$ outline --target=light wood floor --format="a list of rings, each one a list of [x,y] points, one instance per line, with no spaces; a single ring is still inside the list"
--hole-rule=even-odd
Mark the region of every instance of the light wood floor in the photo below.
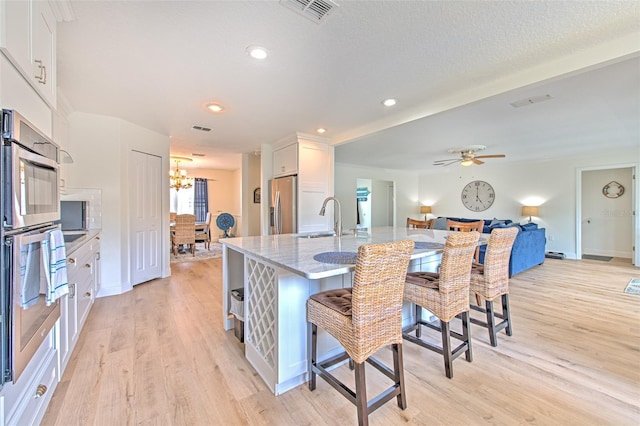
[[[404,347],[408,408],[402,412],[392,400],[369,417],[371,425],[463,425],[486,424],[509,425],[640,425],[640,296],[622,293],[630,279],[640,277],[640,269],[631,266],[629,260],[615,259],[609,262],[546,259],[545,264],[517,275],[510,281],[514,334],[511,338],[500,333],[498,348],[490,347],[486,330],[472,325],[474,361],[468,364],[462,356],[454,362],[454,378],[446,379],[441,356],[405,341]],[[97,300],[63,378],[56,390],[42,424],[47,425],[329,425],[356,424],[355,407],[320,379],[314,393],[304,385],[276,398],[244,358],[241,344],[221,326],[221,260],[172,264],[173,277],[139,285],[129,293]],[[374,369],[369,368],[367,377],[370,395],[381,386]],[[385,349],[379,358],[390,359]],[[337,374],[349,374],[345,366]]]

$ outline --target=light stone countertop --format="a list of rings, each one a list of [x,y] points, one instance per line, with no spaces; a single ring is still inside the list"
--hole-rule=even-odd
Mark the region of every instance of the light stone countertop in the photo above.
[[[102,231],[99,229],[91,229],[93,230],[81,231],[63,231],[63,235],[76,235],[78,234],[83,235],[71,242],[65,242],[65,251],[67,256],[74,252],[85,243],[89,241]]]
[[[229,248],[242,253],[250,255],[309,279],[319,279],[347,273],[355,269],[355,264],[337,264],[325,263],[314,260],[314,255],[327,252],[356,252],[359,245],[371,243],[382,243],[407,239],[411,239],[417,242],[427,242],[444,244],[448,231],[416,229],[411,229],[404,227],[374,227],[368,233],[358,232],[355,236],[351,230],[340,238],[332,236],[315,238],[301,238],[296,236],[303,236],[308,234],[291,234],[228,238],[222,238],[218,241]],[[415,249],[410,259],[416,259],[433,255],[443,250],[441,249]],[[485,243],[488,235],[482,234],[481,238]]]

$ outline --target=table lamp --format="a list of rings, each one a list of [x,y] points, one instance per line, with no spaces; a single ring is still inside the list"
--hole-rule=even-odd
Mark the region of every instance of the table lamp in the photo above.
[[[420,209],[420,213],[425,215],[425,222],[427,219],[427,214],[431,213],[432,211],[432,210],[431,206],[421,206]]]
[[[539,217],[539,207],[537,206],[522,206],[522,216],[529,216],[529,223],[531,223],[531,217],[534,216]]]

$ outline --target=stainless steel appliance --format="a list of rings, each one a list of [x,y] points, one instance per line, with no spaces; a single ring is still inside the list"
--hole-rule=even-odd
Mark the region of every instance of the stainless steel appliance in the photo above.
[[[297,176],[286,176],[288,177],[277,178],[270,181],[269,189],[270,189],[269,197],[270,209],[270,234],[288,234],[297,232],[297,213],[298,209],[297,202]]]
[[[49,230],[59,228],[54,223],[60,221],[58,146],[15,110],[2,110],[0,125],[0,188],[0,206],[2,214],[2,226],[0,230],[0,258],[2,262],[0,278],[0,353],[1,357],[0,386],[9,381],[16,381],[44,340],[60,315],[59,303],[55,302],[47,306],[44,293],[49,266],[43,260],[42,240],[49,237]]]
[[[7,249],[4,254],[2,271],[3,281],[9,288],[11,295],[10,300],[11,324],[9,332],[11,337],[11,365],[5,370],[5,380],[16,381],[60,316],[60,309],[58,300],[47,307],[45,299],[45,293],[47,286],[47,275],[49,271],[43,258],[42,242],[49,237],[48,230],[60,228],[57,224],[10,235],[4,235],[4,245]]]
[[[28,121],[14,110],[2,110],[2,190],[5,194],[2,205],[3,217],[3,227],[7,229],[18,229],[60,220],[58,147],[53,141],[39,131]]]

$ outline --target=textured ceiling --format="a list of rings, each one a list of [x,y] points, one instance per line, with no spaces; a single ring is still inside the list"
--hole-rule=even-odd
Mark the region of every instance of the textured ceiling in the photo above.
[[[625,76],[610,92],[594,94],[591,99],[580,84],[609,85],[592,79],[566,85],[559,78],[551,79],[554,100],[522,109],[526,114],[512,109],[507,103],[548,89],[536,82],[606,61],[617,64],[616,56],[637,57],[626,65],[638,71],[637,53],[640,49],[640,7],[638,2],[484,1],[338,1],[340,6],[321,24],[313,23],[273,1],[70,1],[77,18],[58,24],[58,81],[60,92],[73,110],[115,116],[170,136],[172,154],[186,156],[199,152],[207,155],[185,166],[230,169],[240,167],[239,153],[254,151],[296,131],[311,133],[321,125],[329,130],[325,135],[335,144],[351,143],[362,152],[362,144],[369,141],[377,147],[368,151],[365,161],[390,166],[391,153],[405,169],[408,161],[383,149],[397,143],[416,145],[428,162],[446,155],[446,148],[469,144],[487,144],[486,153],[510,153],[510,144],[538,141],[530,130],[548,118],[548,130],[537,132],[551,150],[556,149],[550,138],[576,139],[581,136],[567,134],[565,120],[582,122],[593,114],[612,118],[601,126],[618,124],[630,114],[615,109],[639,107],[629,95],[638,94],[638,74],[617,70]],[[598,107],[577,116],[560,115],[606,97],[614,111]],[[265,61],[257,62],[244,53],[248,45],[263,45],[271,54]],[[221,102],[227,110],[216,116],[203,107],[209,101]],[[350,162],[348,144],[337,148],[338,161]],[[387,97],[398,98],[398,106],[385,109],[380,102]],[[193,124],[212,128],[208,134],[191,130]],[[626,123],[627,135],[638,135],[638,128]],[[433,121],[433,130],[425,133],[425,122]],[[491,97],[520,87],[526,87],[502,96]],[[578,96],[575,104],[563,99]],[[464,125],[452,114],[462,114]],[[398,126],[426,116],[415,123]]]

